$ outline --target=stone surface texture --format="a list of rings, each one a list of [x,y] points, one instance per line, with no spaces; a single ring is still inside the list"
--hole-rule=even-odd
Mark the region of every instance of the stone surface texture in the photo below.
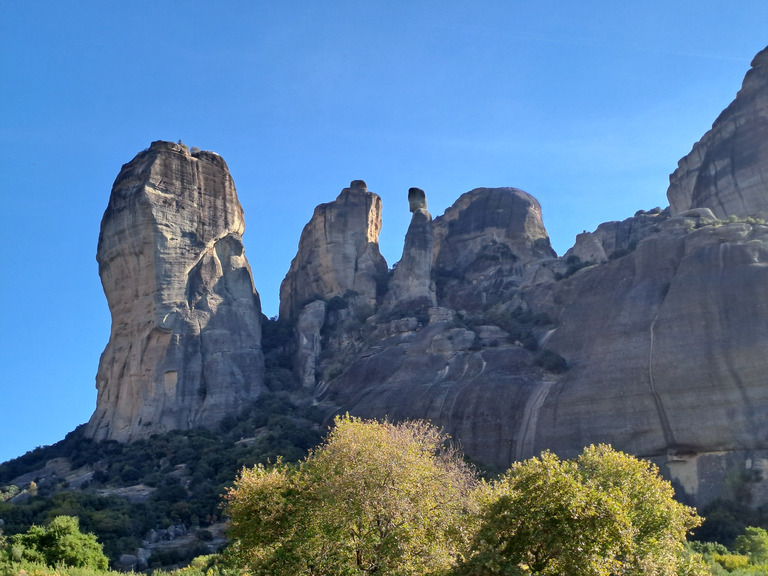
[[[339,194],[335,201],[319,205],[302,232],[298,251],[280,288],[280,318],[295,320],[302,308],[308,303],[315,300],[329,300],[335,296],[350,298],[354,307],[373,311],[382,286],[386,281],[388,265],[379,250],[378,239],[381,228],[381,198],[368,190],[364,181],[355,180]]]
[[[519,287],[526,275],[526,267],[534,261],[555,256],[542,220],[541,208],[537,200],[523,191],[513,188],[478,188],[462,195],[444,214],[433,221],[434,237],[434,273],[437,284],[437,294],[440,305],[460,310],[486,308],[495,301],[503,300]]]
[[[323,300],[317,300],[306,305],[299,314],[296,324],[295,331],[297,340],[294,364],[297,377],[301,386],[306,389],[313,390],[316,384],[316,372],[318,359],[321,352],[321,330],[325,322],[327,305]]]
[[[96,409],[87,426],[87,436],[99,439],[132,440],[167,430],[214,426],[226,415],[236,413],[243,401],[255,399],[263,389],[263,359],[261,349],[260,303],[242,245],[243,213],[225,160],[210,151],[190,154],[186,146],[165,142],[155,142],[122,169],[115,182],[102,222],[97,254],[101,279],[112,317],[110,340],[100,360],[97,378],[98,397]]]
[[[751,70],[747,74],[735,99],[720,115],[711,128],[693,147],[692,151],[679,162],[677,170],[670,176],[670,184],[667,194],[673,214],[693,208],[710,208],[717,218],[724,219],[732,215],[739,217],[749,216],[765,218],[768,214],[768,89],[768,47],[753,58]]]
[[[432,279],[432,266],[434,255],[434,239],[431,213],[428,212],[424,190],[412,187],[409,192],[409,207],[413,215],[405,239],[402,255],[393,272],[385,298],[385,308],[390,310],[397,309],[414,309],[436,305],[435,283]]]

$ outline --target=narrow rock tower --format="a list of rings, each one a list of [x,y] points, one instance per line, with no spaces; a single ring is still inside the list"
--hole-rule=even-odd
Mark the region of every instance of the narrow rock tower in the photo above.
[[[226,415],[236,413],[242,403],[256,398],[263,390],[263,358],[261,350],[261,305],[242,246],[243,214],[228,167],[221,157],[211,152],[190,153],[185,145],[157,141],[123,167],[115,182],[102,221],[97,253],[100,276],[112,317],[111,338],[100,360],[97,377],[98,403],[85,432],[90,438],[129,441],[169,430],[216,426]]]
[[[316,300],[329,300],[336,296],[349,296],[351,307],[359,309],[370,309],[371,314],[376,306],[380,283],[386,279],[387,264],[379,250],[378,239],[381,228],[381,198],[368,190],[363,180],[353,180],[348,188],[343,189],[335,201],[317,206],[311,219],[302,231],[297,254],[291,263],[290,268],[280,286],[280,318],[295,320],[305,305]]]
[[[413,215],[405,239],[402,256],[393,273],[385,299],[384,307],[388,309],[412,309],[436,305],[435,285],[431,278],[434,247],[434,241],[431,215],[428,211],[425,192],[418,188],[410,188],[408,193],[409,207]]]

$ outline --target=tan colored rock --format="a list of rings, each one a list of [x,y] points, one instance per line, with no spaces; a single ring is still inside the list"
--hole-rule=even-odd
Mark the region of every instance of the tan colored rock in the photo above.
[[[155,142],[122,169],[115,182],[102,222],[97,257],[101,279],[113,319],[110,340],[102,355],[97,376],[98,399],[96,409],[87,426],[86,435],[99,439],[132,440],[167,430],[214,426],[226,416],[237,412],[245,402],[256,398],[263,389],[260,305],[242,243],[243,213],[225,160],[210,151],[190,154],[186,146],[165,142]]]
[[[692,151],[678,162],[678,167],[670,177],[670,184],[667,194],[673,215],[694,208],[710,208],[719,219],[724,219],[732,215],[768,217],[768,48],[756,55],[735,100],[722,112],[708,132],[693,147]]]
[[[319,205],[315,210],[312,219],[303,229],[297,253],[280,287],[280,318],[295,320],[303,306],[314,300],[329,300],[336,296],[346,296],[353,308],[360,310],[369,309],[373,314],[379,293],[385,284],[388,266],[379,250],[378,239],[381,228],[381,200],[379,196],[368,191],[365,182],[357,179],[341,192],[334,202]]]

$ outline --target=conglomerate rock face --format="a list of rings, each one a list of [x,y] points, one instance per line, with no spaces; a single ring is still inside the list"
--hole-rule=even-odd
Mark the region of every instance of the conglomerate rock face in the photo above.
[[[229,414],[236,412],[244,400],[255,399],[263,389],[260,304],[242,245],[243,213],[228,169],[222,157],[208,151],[190,154],[186,146],[157,141],[123,168],[116,180],[102,222],[97,255],[101,279],[112,316],[111,338],[100,360],[97,377],[98,405],[86,429],[89,437],[126,441],[168,430],[212,426]]]
[[[526,269],[531,262],[555,257],[542,219],[541,208],[537,200],[525,192],[514,188],[478,188],[464,194],[442,215],[434,219],[435,257],[434,272],[438,287],[438,300],[441,305],[460,310],[486,308],[494,302],[507,298],[523,281]]]
[[[673,215],[693,208],[710,208],[716,217],[723,219],[732,215],[739,216],[768,217],[768,80],[768,47],[753,59],[752,68],[747,74],[735,100],[722,112],[708,132],[693,147],[692,151],[680,161],[677,169],[670,177],[670,186],[667,193]]]
[[[379,250],[378,239],[381,228],[381,198],[368,190],[363,180],[353,180],[348,188],[343,189],[335,201],[317,206],[311,219],[302,232],[298,251],[280,288],[280,318],[295,320],[303,307],[314,300],[328,300],[336,296],[346,296],[353,299],[355,307],[374,310],[381,285],[386,281],[387,264]]]

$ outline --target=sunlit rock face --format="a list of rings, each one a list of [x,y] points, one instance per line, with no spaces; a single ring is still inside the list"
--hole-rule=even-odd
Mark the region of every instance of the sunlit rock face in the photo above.
[[[735,100],[722,112],[708,132],[693,147],[692,151],[680,161],[677,169],[670,177],[670,185],[667,194],[673,214],[693,208],[710,208],[716,217],[723,219],[733,215],[740,217],[749,216],[765,218],[768,214],[768,48],[756,55]]]
[[[235,414],[245,401],[257,398],[263,388],[263,359],[261,349],[261,307],[242,245],[243,213],[225,160],[211,152],[190,153],[186,146],[167,142],[156,142],[124,166],[116,180],[102,221],[97,254],[101,279],[112,317],[111,337],[100,361],[97,377],[98,405],[87,427],[87,434],[93,438],[126,441],[167,430],[214,426],[228,414]]]
[[[388,265],[379,250],[378,239],[381,228],[381,198],[368,190],[363,180],[353,180],[348,188],[343,189],[335,201],[319,205],[302,232],[297,253],[280,287],[280,318],[294,320],[305,305],[316,300],[329,300],[336,296],[347,298],[351,306],[359,311],[372,313],[377,303],[377,298],[386,282]]]

